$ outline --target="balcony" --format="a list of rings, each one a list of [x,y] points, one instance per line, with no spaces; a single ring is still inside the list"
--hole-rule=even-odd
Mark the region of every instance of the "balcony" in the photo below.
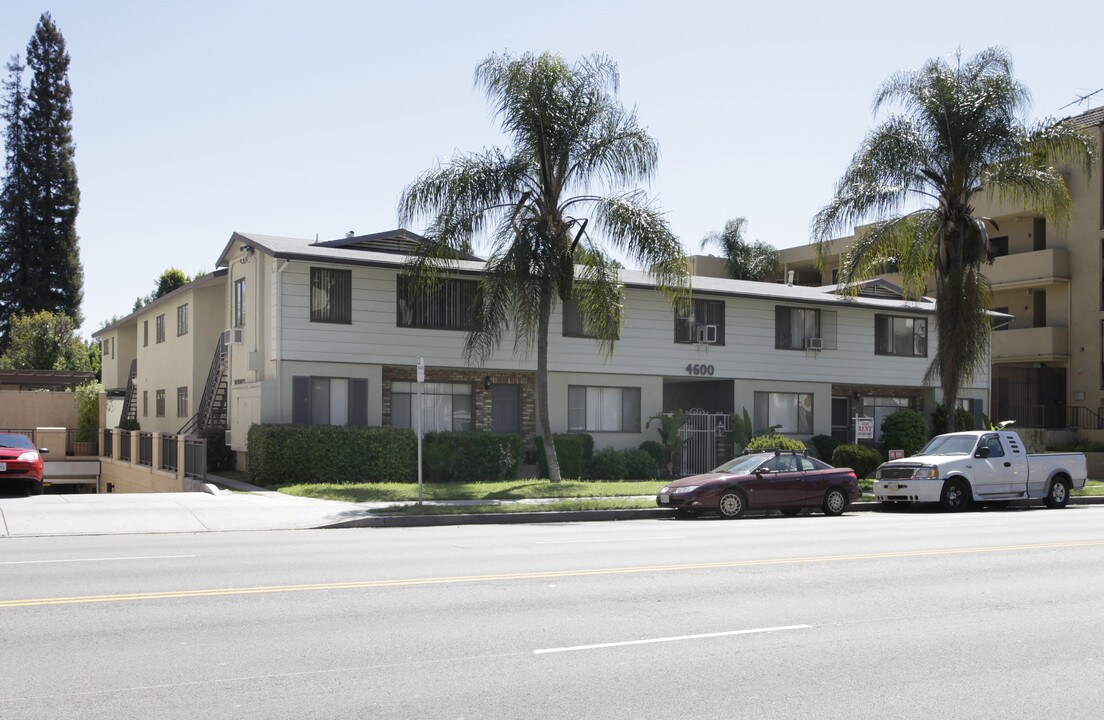
[[[1068,252],[1062,247],[1040,250],[997,257],[992,265],[982,268],[995,289],[1013,289],[1017,287],[1036,287],[1070,279]]]
[[[991,359],[992,363],[1029,362],[1050,362],[1069,359],[1069,330],[1065,327],[1040,327],[1000,331],[992,333],[992,355]]]

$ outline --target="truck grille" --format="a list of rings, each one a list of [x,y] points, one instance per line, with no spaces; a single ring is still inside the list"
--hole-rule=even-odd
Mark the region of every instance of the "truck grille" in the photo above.
[[[914,468],[904,467],[895,468],[892,467],[888,468],[882,468],[879,478],[888,480],[907,479],[911,478],[915,472]]]

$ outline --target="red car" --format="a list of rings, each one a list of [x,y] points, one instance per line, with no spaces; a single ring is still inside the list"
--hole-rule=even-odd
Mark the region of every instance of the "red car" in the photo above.
[[[43,486],[43,463],[42,455],[49,452],[46,448],[38,449],[26,435],[12,433],[0,433],[0,487],[22,484],[30,486],[31,494],[42,494]]]
[[[722,518],[738,518],[748,511],[779,509],[785,515],[795,515],[804,508],[818,509],[831,516],[842,514],[848,505],[862,497],[855,473],[849,468],[835,468],[817,459],[792,451],[767,451],[742,455],[706,474],[682,478],[663,487],[657,497],[657,505],[662,508],[673,508],[680,517],[698,517],[706,511],[717,511]]]

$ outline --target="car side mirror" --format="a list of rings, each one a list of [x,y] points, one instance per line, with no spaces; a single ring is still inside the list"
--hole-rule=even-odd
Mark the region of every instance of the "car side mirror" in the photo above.
[[[975,454],[975,457],[983,459],[989,458],[990,454],[990,447],[986,446],[978,448]]]
[[[38,450],[39,454],[48,454],[49,452],[48,448],[43,447]]]

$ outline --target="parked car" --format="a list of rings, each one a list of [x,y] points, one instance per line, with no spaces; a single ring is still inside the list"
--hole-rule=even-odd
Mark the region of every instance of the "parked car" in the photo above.
[[[1042,500],[1049,508],[1062,508],[1068,503],[1070,490],[1084,488],[1087,475],[1086,459],[1083,453],[1051,453],[1029,454],[1018,433],[1003,430],[952,433],[936,436],[916,455],[883,463],[877,470],[873,490],[876,498],[888,508],[901,508],[913,502],[938,502],[949,512],[965,510],[973,502],[994,502],[1031,499]]]
[[[848,505],[862,497],[855,473],[849,468],[836,468],[817,459],[792,451],[767,451],[742,455],[708,473],[679,479],[663,487],[657,496],[657,505],[662,508],[673,508],[680,517],[697,517],[707,511],[716,511],[723,518],[738,518],[747,511],[778,509],[786,515],[795,515],[805,508],[822,510],[826,515],[841,515]]]
[[[41,494],[43,489],[43,455],[49,452],[47,448],[38,449],[28,436],[15,433],[0,433],[0,486],[7,488],[17,485],[29,486],[30,494]]]

